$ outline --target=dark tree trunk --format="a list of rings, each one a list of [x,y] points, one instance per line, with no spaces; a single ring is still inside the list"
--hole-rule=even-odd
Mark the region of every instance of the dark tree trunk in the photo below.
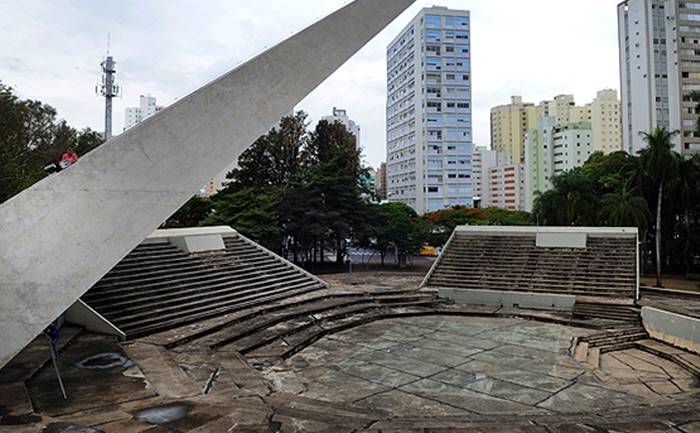
[[[325,263],[325,256],[324,239],[322,235],[320,238],[319,244],[320,242],[320,255],[321,253],[320,259],[320,263],[323,264]]]
[[[692,255],[691,230],[690,217],[689,206],[689,202],[687,199],[684,211],[685,227],[686,234],[685,239],[685,273],[686,279],[692,271],[692,264],[693,260]]]
[[[662,273],[661,250],[661,219],[663,186],[663,182],[660,182],[658,192],[657,202],[656,219],[655,249],[656,255],[656,283],[657,287],[662,287]]]
[[[342,264],[343,260],[343,255],[341,243],[342,242],[340,238],[336,238],[336,263],[338,264]]]

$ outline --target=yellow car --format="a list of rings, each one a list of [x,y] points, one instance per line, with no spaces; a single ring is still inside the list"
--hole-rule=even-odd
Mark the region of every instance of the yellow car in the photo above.
[[[421,249],[418,254],[421,256],[426,256],[437,257],[438,253],[437,248],[429,245],[423,245]]]

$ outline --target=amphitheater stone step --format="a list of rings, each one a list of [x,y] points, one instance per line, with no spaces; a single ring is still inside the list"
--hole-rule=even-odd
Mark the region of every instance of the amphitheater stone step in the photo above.
[[[630,229],[602,228],[483,227],[464,226],[456,228],[450,240],[434,264],[424,282],[425,287],[512,291],[525,291],[582,296],[635,299],[637,292],[637,281],[636,232]],[[580,317],[611,319],[618,317],[628,320],[637,320],[638,313],[629,309],[581,304],[575,313]]]
[[[82,297],[83,301],[126,334],[128,338],[139,337],[276,301],[328,288],[326,283],[258,245],[229,228],[222,228],[220,232],[206,228],[158,231],[138,246],[98,282]],[[221,247],[197,251],[187,248],[199,248],[197,242],[208,242],[212,236],[219,236],[220,241],[212,243]]]

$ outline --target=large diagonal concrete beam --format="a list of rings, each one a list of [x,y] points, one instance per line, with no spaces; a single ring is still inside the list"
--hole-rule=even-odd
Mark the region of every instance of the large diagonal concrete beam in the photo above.
[[[0,367],[6,363],[131,250],[192,196],[207,179],[221,171],[260,135],[264,133],[415,0],[356,0],[186,97],[136,127],[106,143],[60,174],[48,177],[0,206],[0,328],[1,332]]]

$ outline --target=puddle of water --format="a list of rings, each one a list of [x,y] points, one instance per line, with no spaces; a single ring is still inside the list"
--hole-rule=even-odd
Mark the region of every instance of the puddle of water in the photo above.
[[[188,405],[180,403],[166,405],[145,409],[134,413],[134,417],[140,420],[153,424],[166,424],[180,419],[185,417],[189,409]]]
[[[308,362],[304,360],[299,360],[301,361],[297,361],[293,364],[294,368],[299,369],[303,369],[309,366]]]
[[[76,367],[83,369],[101,369],[101,370],[119,367],[124,368],[129,368],[134,366],[133,362],[125,356],[116,352],[106,352],[104,353],[99,353],[86,358],[75,364]]]

